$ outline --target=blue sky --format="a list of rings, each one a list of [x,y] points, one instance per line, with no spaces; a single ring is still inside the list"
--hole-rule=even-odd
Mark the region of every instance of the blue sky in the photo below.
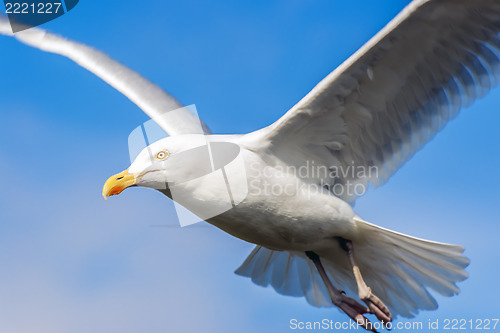
[[[290,332],[289,320],[315,321],[325,318],[345,322],[347,318],[334,309],[314,309],[302,299],[284,297],[233,274],[253,247],[210,226],[176,227],[176,217],[169,199],[154,191],[134,188],[105,202],[99,193],[106,178],[129,166],[127,136],[147,118],[134,104],[96,77],[64,58],[29,48],[12,39],[0,36],[0,93],[2,124],[0,135],[0,169],[3,184],[0,199],[0,332]],[[196,104],[199,113],[215,133],[245,133],[272,123],[309,91],[318,82],[393,18],[408,1],[345,1],[214,1],[122,1],[83,1],[68,14],[42,27],[98,48],[163,87],[186,104]],[[464,245],[470,261],[470,278],[460,285],[463,293],[453,298],[436,297],[441,307],[437,311],[421,313],[415,321],[499,318],[497,286],[500,225],[497,210],[500,183],[497,173],[500,157],[498,153],[500,92],[498,88],[466,110],[383,186],[358,199],[355,210],[368,221],[419,237]],[[151,227],[158,224],[170,225],[164,228]]]

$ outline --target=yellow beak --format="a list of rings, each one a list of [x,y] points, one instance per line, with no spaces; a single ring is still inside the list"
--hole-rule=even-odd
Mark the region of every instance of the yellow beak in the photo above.
[[[107,200],[107,197],[120,194],[124,190],[129,187],[136,185],[136,176],[132,174],[129,174],[128,169],[127,169],[119,173],[110,177],[105,183],[103,187],[102,194],[105,200]]]

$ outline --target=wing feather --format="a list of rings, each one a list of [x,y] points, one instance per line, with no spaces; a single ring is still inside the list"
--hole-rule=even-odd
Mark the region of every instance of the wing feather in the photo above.
[[[185,108],[172,96],[159,87],[132,70],[112,59],[105,54],[86,45],[50,33],[40,28],[34,28],[13,34],[6,16],[0,15],[0,34],[11,36],[28,45],[45,51],[65,56],[99,77],[128,98],[140,108],[157,123],[166,132],[170,135],[187,134],[209,134],[210,130],[198,117]]]
[[[322,81],[296,105],[272,125],[248,136],[257,146],[271,149],[273,154],[291,165],[297,165],[298,154],[289,154],[290,150],[303,153],[302,160],[314,160],[315,164],[344,170],[350,167],[376,168],[376,173],[342,174],[330,179],[330,185],[340,185],[346,188],[359,184],[377,186],[383,183],[465,107],[484,95],[497,84],[500,65],[500,0],[416,0],[411,3],[382,30]],[[353,191],[342,191],[338,196],[352,203],[358,195]],[[343,136],[342,142],[335,139]]]

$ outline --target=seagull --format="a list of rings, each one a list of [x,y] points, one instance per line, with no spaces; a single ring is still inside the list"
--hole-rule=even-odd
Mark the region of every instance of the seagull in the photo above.
[[[293,107],[270,126],[242,135],[214,135],[202,121],[169,94],[140,75],[93,48],[35,28],[12,35],[7,19],[0,17],[0,33],[13,36],[25,44],[67,57],[96,75],[126,96],[154,120],[169,136],[147,145],[126,170],[111,177],[105,182],[102,193],[105,198],[118,194],[130,187],[139,186],[157,189],[207,222],[235,237],[257,245],[235,273],[249,278],[258,285],[271,286],[280,294],[304,297],[313,306],[336,306],[365,330],[376,332],[376,327],[367,317],[372,314],[387,329],[396,316],[413,317],[421,310],[433,310],[439,307],[430,290],[449,297],[459,293],[457,283],[469,277],[465,269],[469,263],[461,246],[421,239],[383,228],[362,219],[353,209],[355,201],[368,188],[382,185],[456,115],[495,86],[500,69],[500,0],[414,0],[362,47],[326,77]],[[222,175],[225,181],[218,181],[216,176]]]

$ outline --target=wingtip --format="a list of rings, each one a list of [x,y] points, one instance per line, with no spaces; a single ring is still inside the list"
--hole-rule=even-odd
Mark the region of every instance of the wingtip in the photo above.
[[[10,23],[7,17],[7,16],[0,14],[0,34],[11,36],[13,35],[12,29],[10,25]]]

